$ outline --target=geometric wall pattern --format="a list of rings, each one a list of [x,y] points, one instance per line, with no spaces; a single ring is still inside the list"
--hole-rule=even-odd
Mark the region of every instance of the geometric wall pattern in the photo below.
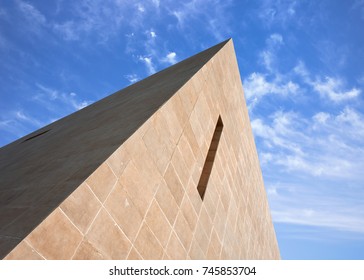
[[[7,259],[280,259],[279,252],[249,119],[232,40],[230,39],[149,77],[14,142],[0,149],[0,257]]]

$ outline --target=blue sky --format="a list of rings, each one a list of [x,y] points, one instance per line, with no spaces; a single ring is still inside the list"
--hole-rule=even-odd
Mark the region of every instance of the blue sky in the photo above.
[[[228,38],[233,38],[251,121],[278,240],[283,259],[364,259],[364,67],[364,0],[283,1],[279,0],[234,1],[230,0],[162,0],[136,1],[112,0],[46,1],[0,0],[0,147],[51,122],[69,114],[116,91]]]

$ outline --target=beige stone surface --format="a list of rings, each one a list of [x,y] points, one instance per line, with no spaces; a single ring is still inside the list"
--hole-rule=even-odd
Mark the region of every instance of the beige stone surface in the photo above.
[[[232,40],[228,40],[156,74],[14,142],[0,149],[0,257],[8,259],[263,259],[280,259],[279,251],[269,209],[243,92]],[[215,151],[214,159],[209,152],[216,126],[219,117],[223,124],[220,140],[214,140]],[[204,169],[208,178],[205,193],[202,199],[197,189],[206,161],[211,169]]]
[[[38,253],[43,255],[47,259],[71,259],[78,246],[82,239],[82,234],[60,209],[58,208],[46,219],[25,239]]]

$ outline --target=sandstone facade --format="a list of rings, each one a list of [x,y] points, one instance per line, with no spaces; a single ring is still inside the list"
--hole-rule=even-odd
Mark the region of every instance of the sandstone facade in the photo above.
[[[0,257],[7,259],[276,259],[280,257],[244,97],[232,40],[228,40],[147,78],[81,110],[0,149]]]

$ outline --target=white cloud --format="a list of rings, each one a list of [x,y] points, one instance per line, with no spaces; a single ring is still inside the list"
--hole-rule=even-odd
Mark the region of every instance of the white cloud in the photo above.
[[[129,74],[124,76],[130,83],[134,83],[140,80],[139,76],[136,74]]]
[[[311,83],[311,81],[310,74],[305,65],[303,61],[299,61],[297,65],[294,67],[293,71],[298,75],[307,83]]]
[[[2,136],[4,141],[7,135],[13,135],[8,139],[11,141],[15,140],[14,136],[17,138],[21,137],[35,129],[37,129],[45,125],[45,123],[39,120],[34,115],[24,111],[23,109],[19,109],[13,111],[7,112],[3,112],[0,121],[0,130],[3,130],[5,132]]]
[[[39,121],[35,118],[24,114],[23,112],[18,110],[19,111],[3,112],[0,121],[0,130],[2,130],[2,141],[13,141],[17,138],[21,137],[30,132],[35,128],[38,128],[45,125]],[[18,115],[17,117],[17,113],[19,113]]]
[[[58,91],[44,86],[40,84],[36,84],[36,85],[39,89],[45,93],[46,93],[47,97],[51,100],[55,100],[55,99],[59,98],[59,94]]]
[[[291,74],[281,74],[279,70],[279,63],[276,54],[284,43],[282,35],[277,33],[273,33],[266,38],[266,45],[264,49],[258,53],[259,61],[264,67],[267,73],[252,72],[243,82],[244,90],[249,110],[251,113],[263,97],[272,95],[273,94],[280,97],[290,97],[295,95],[301,91],[299,84],[293,81]]]
[[[266,46],[264,50],[259,53],[260,61],[263,66],[271,73],[277,73],[278,71],[276,68],[277,60],[276,53],[283,44],[284,44],[282,35],[281,35],[277,33],[272,33],[266,40]]]
[[[32,23],[34,23],[42,25],[46,23],[46,19],[44,15],[37,9],[32,5],[26,2],[18,0],[17,2],[18,6],[18,7],[25,17]]]
[[[156,70],[152,61],[152,58],[151,57],[143,56],[139,56],[139,60],[142,61],[145,65],[147,69],[149,75],[153,74],[157,71]]]
[[[349,90],[344,89],[343,83],[342,80],[333,78],[331,77],[326,77],[324,80],[320,79],[318,79],[312,83],[314,90],[318,92],[322,98],[325,98],[337,103],[357,98],[360,94],[361,92],[362,91],[356,88],[353,88]]]
[[[16,3],[18,9],[21,13],[23,16],[24,21],[21,22],[22,29],[26,30],[26,34],[36,35],[41,36],[48,26],[47,20],[45,16],[33,5],[27,2],[21,0],[17,0]],[[8,21],[12,21],[12,16],[8,17],[6,14]]]
[[[175,64],[177,61],[177,56],[175,52],[169,52],[164,59],[161,60],[170,64]]]
[[[123,24],[132,24],[133,20],[127,21],[124,20],[124,16],[130,4],[118,1],[109,1],[106,3],[100,0],[81,0],[72,2],[72,9],[73,19],[53,23],[52,26],[53,30],[65,40],[80,40],[90,36],[98,43],[105,43],[112,37],[117,35]],[[132,19],[135,15],[129,15]]]
[[[289,22],[295,19],[296,11],[297,1],[285,1],[267,0],[263,0],[258,14],[259,18],[267,25],[270,26],[276,24],[285,25]]]
[[[67,21],[59,24],[57,23],[53,25],[53,29],[63,37],[63,39],[70,41],[76,40],[80,39],[80,36],[82,32],[82,27],[77,25],[77,23],[73,21]]]
[[[364,115],[348,105],[340,112],[335,114],[323,111],[315,113],[310,117],[291,112],[278,111],[266,118],[256,118],[252,120],[252,126],[258,148],[274,222],[319,227],[325,227],[335,230],[360,233],[364,233],[364,192],[362,185],[364,178],[364,162],[360,159],[364,158]]]
[[[328,76],[324,78],[320,77],[312,78],[310,73],[307,69],[305,65],[302,61],[299,61],[297,65],[293,69],[294,73],[295,73],[301,77],[305,84],[309,85],[315,91],[319,94],[321,98],[328,100],[335,103],[340,103],[356,99],[361,94],[361,90],[354,87],[350,89],[346,89],[342,78],[335,78]]]
[[[187,16],[185,12],[183,11],[174,11],[173,10],[172,15],[176,17],[178,24],[179,27],[183,28],[184,26],[185,19]]]
[[[272,160],[273,160],[273,156],[272,153],[266,152],[261,152],[260,154],[259,152],[259,157],[261,165],[264,165],[268,163]]]
[[[17,111],[15,111],[15,118],[20,121],[25,122],[33,126],[34,127],[39,127],[43,125],[43,123],[38,120],[37,119],[26,114],[23,111],[19,110]]]
[[[364,219],[352,208],[349,215],[349,209],[341,209],[336,208],[334,213],[328,209],[323,210],[309,209],[304,209],[297,207],[295,208],[291,208],[280,210],[273,210],[272,213],[273,220],[278,223],[286,223],[291,224],[311,226],[332,228],[336,230],[353,232],[360,233],[364,233]]]
[[[156,38],[157,36],[155,31],[150,31],[150,35],[152,38]]]
[[[320,124],[318,125],[326,124],[327,120],[330,118],[330,114],[329,114],[325,112],[320,112],[316,114],[313,117],[314,122]]]
[[[208,34],[220,41],[228,38],[231,32],[229,23],[231,19],[228,13],[225,12],[227,8],[231,6],[232,2],[231,0],[191,0],[187,1],[176,2],[171,8],[167,8],[170,14],[176,18],[178,28],[182,29],[186,35],[194,30],[191,26],[194,24],[201,24],[201,19],[205,24],[202,26],[207,30],[206,34]]]
[[[56,105],[60,103],[67,106],[69,110],[66,110],[66,113],[69,113],[70,111],[79,110],[87,106],[92,103],[92,101],[86,100],[79,100],[77,94],[73,92],[68,93],[60,92],[54,89],[52,89],[41,84],[36,84],[37,88],[39,89],[38,93],[34,96],[34,100],[36,100],[43,104],[47,109],[51,111],[55,111],[59,110],[59,106]]]
[[[339,190],[332,186],[316,184],[314,182],[310,185],[305,183],[298,182],[296,183],[278,183],[267,186],[267,192],[270,199],[271,207],[273,208],[271,212],[275,223],[280,223],[330,228],[335,230],[355,233],[363,233],[364,229],[364,213],[362,192],[358,190],[354,193],[350,193],[343,185],[339,186]]]
[[[281,45],[285,42],[283,42],[283,38],[281,34],[276,33],[272,33],[274,34],[271,34],[267,41],[268,45],[274,46],[277,45]]]
[[[79,101],[76,93],[71,92],[69,95],[70,96],[64,95],[63,97],[65,101],[70,103],[73,107],[74,109],[78,110],[82,109],[92,103],[90,102],[92,101],[83,100]]]
[[[155,7],[159,8],[160,4],[160,0],[152,0],[152,2],[155,6]]]
[[[360,178],[361,170],[364,169],[364,162],[359,162],[355,159],[364,155],[364,151],[359,147],[363,143],[364,135],[364,116],[351,108],[347,107],[343,111],[336,115],[325,112],[320,112],[315,114],[310,118],[304,118],[292,112],[288,112],[278,111],[270,116],[271,123],[260,118],[253,119],[251,123],[254,134],[260,142],[261,154],[267,153],[271,156],[267,159],[271,164],[283,167],[288,172],[302,172],[314,176],[321,176],[335,178]]]
[[[298,130],[297,131],[292,129],[293,126],[297,125],[296,119],[298,118],[294,113],[290,112],[285,112],[277,111],[272,117],[273,121],[272,125],[268,125],[261,119],[257,118],[252,120],[251,125],[255,136],[260,138],[264,140],[264,146],[274,149],[279,148],[300,156],[303,154],[299,141],[298,142],[291,141],[291,138],[295,138],[300,139],[300,141],[304,141],[307,139],[305,135]],[[271,154],[269,158],[265,158],[271,160],[273,155]]]
[[[336,116],[332,117],[333,121],[332,120],[331,126],[341,130],[342,133],[345,133],[346,137],[352,137],[353,141],[355,138],[355,140],[359,139],[360,140],[364,139],[364,115],[349,107],[345,107],[343,111],[339,114]]]
[[[258,102],[263,96],[271,94],[275,94],[280,96],[295,95],[299,90],[299,85],[291,81],[285,81],[283,82],[278,79],[277,78],[270,82],[266,78],[266,76],[260,73],[256,73],[254,72],[243,81],[245,95],[250,105],[255,102]]]
[[[145,7],[140,3],[138,3],[137,6],[138,11],[142,13],[146,12],[145,11]]]
[[[269,72],[273,72],[273,65],[275,62],[275,55],[271,52],[273,51],[267,50],[261,51],[259,55],[261,63]]]
[[[316,47],[317,55],[318,59],[322,61],[326,66],[327,68],[338,69],[343,68],[347,63],[348,57],[351,57],[351,52],[350,47],[344,44],[339,44],[335,42],[325,39],[320,39],[322,40],[317,40],[314,44],[315,49]]]

